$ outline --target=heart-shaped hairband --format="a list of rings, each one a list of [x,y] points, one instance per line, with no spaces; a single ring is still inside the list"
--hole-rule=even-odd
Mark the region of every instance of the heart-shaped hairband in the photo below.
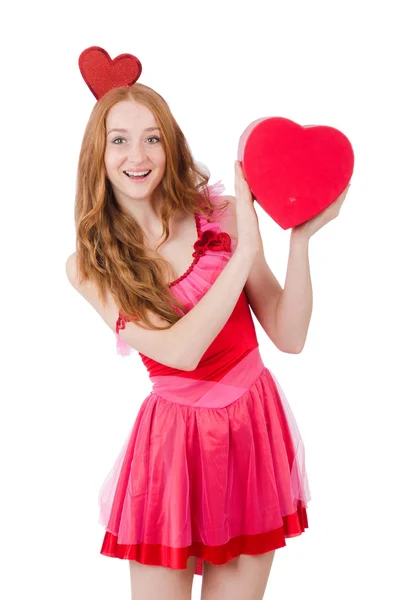
[[[110,90],[117,87],[129,87],[136,83],[142,72],[142,65],[138,58],[130,54],[125,53],[118,56],[112,60],[108,53],[101,47],[93,46],[86,49],[80,54],[79,61],[79,66],[82,77],[97,100],[101,98]]]

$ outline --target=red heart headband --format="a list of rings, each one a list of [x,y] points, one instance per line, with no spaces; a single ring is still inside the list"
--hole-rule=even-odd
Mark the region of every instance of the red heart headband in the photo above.
[[[110,90],[117,87],[130,87],[137,81],[141,74],[142,70],[142,65],[138,58],[130,54],[123,53],[112,60],[108,53],[101,47],[93,46],[86,49],[80,54],[79,61],[79,67],[83,78],[91,91],[98,100],[101,98]]]

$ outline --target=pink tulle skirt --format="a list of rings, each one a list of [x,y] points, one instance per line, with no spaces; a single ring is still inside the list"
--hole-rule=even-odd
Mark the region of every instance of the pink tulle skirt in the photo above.
[[[310,498],[305,462],[304,446],[292,412],[276,378],[264,365],[256,347],[219,382],[198,381],[177,377],[154,377],[154,387],[141,406],[134,424],[113,467],[99,492],[100,522],[106,530],[101,551],[103,555],[133,560],[146,564],[161,565],[176,569],[186,569],[189,556],[198,556],[195,574],[202,575],[203,560],[219,566],[241,554],[257,555],[286,545],[285,538],[300,535],[308,526],[306,508]]]

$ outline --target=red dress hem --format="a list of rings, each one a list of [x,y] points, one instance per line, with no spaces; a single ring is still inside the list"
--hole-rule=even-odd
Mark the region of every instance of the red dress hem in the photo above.
[[[299,500],[296,513],[283,517],[283,524],[280,528],[262,534],[250,535],[241,535],[233,538],[223,545],[219,546],[207,546],[200,542],[193,542],[189,547],[175,548],[164,546],[160,544],[138,544],[132,545],[118,544],[116,535],[106,531],[100,553],[105,556],[136,561],[142,564],[166,567],[179,570],[187,569],[187,562],[190,555],[198,558],[196,565],[195,574],[203,575],[203,561],[209,562],[214,565],[223,565],[242,554],[253,555],[259,555],[286,546],[286,538],[300,536],[308,527],[308,518],[305,506]]]

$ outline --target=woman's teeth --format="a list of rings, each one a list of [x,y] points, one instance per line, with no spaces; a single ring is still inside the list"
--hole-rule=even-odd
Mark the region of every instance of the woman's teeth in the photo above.
[[[124,171],[124,172],[128,177],[133,178],[143,178],[147,176],[151,171],[149,169],[148,171],[136,172],[128,171]]]

